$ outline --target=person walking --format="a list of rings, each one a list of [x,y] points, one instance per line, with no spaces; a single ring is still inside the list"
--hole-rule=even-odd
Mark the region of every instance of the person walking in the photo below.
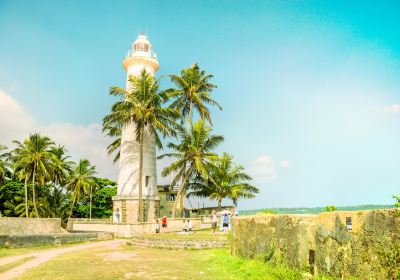
[[[229,223],[230,219],[227,213],[225,213],[223,217],[223,232],[226,233],[228,232],[229,227]]]
[[[216,230],[218,221],[218,218],[215,210],[213,210],[212,213],[211,218],[212,230],[212,234],[214,235],[216,234]]]
[[[187,220],[187,224],[188,232],[192,232],[193,228],[192,222],[189,220]]]
[[[162,218],[162,227],[164,231],[166,230],[167,226],[167,218],[168,217],[164,216]]]
[[[156,225],[155,229],[157,234],[160,233],[160,226],[158,218],[156,221]]]

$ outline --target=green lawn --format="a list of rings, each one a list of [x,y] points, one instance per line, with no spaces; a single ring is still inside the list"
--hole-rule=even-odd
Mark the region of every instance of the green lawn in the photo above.
[[[19,280],[42,279],[42,280],[73,279],[87,280],[92,279],[108,280],[121,279],[219,279],[223,280],[244,279],[291,279],[295,280],[302,279],[300,272],[291,270],[283,266],[275,267],[256,260],[248,260],[231,256],[228,249],[196,250],[184,250],[178,251],[131,247],[127,245],[122,245],[116,248],[112,248],[104,246],[67,253],[59,256],[25,273]]]

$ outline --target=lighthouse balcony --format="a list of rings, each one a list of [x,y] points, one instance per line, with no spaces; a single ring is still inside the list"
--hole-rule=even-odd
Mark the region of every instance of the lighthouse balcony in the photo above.
[[[153,52],[150,50],[129,50],[126,56],[126,60],[127,58],[136,57],[146,57],[150,58],[157,59],[157,57],[155,53],[151,53]]]

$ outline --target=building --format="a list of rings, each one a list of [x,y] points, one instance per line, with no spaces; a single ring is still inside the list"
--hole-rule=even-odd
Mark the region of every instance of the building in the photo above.
[[[123,126],[122,131],[117,195],[113,199],[113,207],[114,215],[113,219],[115,222],[130,223],[134,223],[139,222],[139,191],[138,187],[139,159],[139,144],[136,140],[135,129],[135,125],[133,123]],[[153,136],[148,132],[144,137],[144,146],[142,186],[143,209],[142,214],[142,221],[154,221],[157,217],[159,203],[159,199],[157,190],[156,165],[156,148]],[[131,49],[123,61],[123,66],[126,71],[126,89],[131,91],[132,85],[128,80],[131,75],[139,76],[143,69],[153,75],[159,68],[159,64],[156,56],[152,51],[152,47],[146,35],[142,33],[134,42]]]

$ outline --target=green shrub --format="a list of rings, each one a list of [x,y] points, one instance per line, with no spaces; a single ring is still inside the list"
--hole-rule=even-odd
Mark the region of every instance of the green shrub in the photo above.
[[[333,205],[329,205],[325,207],[325,211],[328,212],[332,212],[337,210],[337,207]]]
[[[278,212],[274,210],[270,209],[265,209],[260,212],[263,214],[278,214]]]
[[[387,273],[388,279],[393,279],[400,280],[400,242],[397,243],[392,245],[389,248],[381,246],[379,253],[380,256],[380,260],[383,266],[387,269]]]
[[[399,216],[400,216],[400,196],[393,195],[393,197],[396,201],[396,204],[395,202],[394,206],[396,209],[396,215]]]

